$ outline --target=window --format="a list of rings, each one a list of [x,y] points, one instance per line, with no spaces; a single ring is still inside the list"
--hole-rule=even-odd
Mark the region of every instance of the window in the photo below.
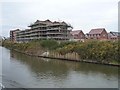
[[[104,37],[107,35],[103,34],[103,38]]]

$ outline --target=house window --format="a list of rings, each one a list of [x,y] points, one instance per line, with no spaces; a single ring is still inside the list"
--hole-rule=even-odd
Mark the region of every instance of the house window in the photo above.
[[[103,36],[105,37],[107,35],[104,34]]]

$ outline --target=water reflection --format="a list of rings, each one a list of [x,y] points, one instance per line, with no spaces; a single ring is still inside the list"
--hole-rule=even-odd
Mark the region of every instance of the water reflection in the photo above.
[[[36,57],[28,56],[24,54],[19,53],[14,51],[7,51],[9,50],[4,48],[3,53],[4,51],[4,56],[8,56],[5,58],[5,57],[3,58],[5,62],[4,61],[4,66],[3,71],[6,77],[5,77],[3,81],[5,82],[5,81],[11,84],[12,82],[16,82],[16,84],[14,83],[11,85],[15,84],[14,87],[16,86],[23,87],[41,88],[52,87],[50,88],[67,87],[73,87],[78,88],[76,87],[85,88],[89,88],[98,87],[96,88],[103,87],[118,87],[118,68],[116,67],[101,65],[85,63],[75,62],[65,61],[53,59],[49,59]],[[9,57],[10,54],[10,59]]]
[[[86,75],[89,75],[91,72],[94,76],[94,74],[101,74],[107,77],[118,76],[118,68],[116,67],[101,65],[94,64],[84,63],[74,62],[66,61],[51,59],[53,60],[49,59],[36,57],[29,56],[22,54],[19,53],[14,51],[11,51],[11,58],[17,58],[15,59],[10,59],[13,60],[18,60],[22,63],[28,65],[29,65],[30,69],[31,67],[32,72],[35,72],[39,78],[40,75],[40,77],[43,76],[44,78],[44,75],[49,75],[48,77],[54,76],[57,77],[64,79],[68,75],[70,71],[74,71],[78,73],[82,73]]]

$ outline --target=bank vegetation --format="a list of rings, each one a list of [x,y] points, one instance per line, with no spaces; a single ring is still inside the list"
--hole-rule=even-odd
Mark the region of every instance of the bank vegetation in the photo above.
[[[24,52],[24,53],[36,56],[42,56],[44,52],[49,52],[48,57],[67,59],[72,60],[81,61],[96,62],[104,64],[104,63],[111,64],[119,64],[120,60],[119,61],[120,56],[120,52],[119,50],[120,46],[120,42],[116,41],[117,42],[107,41],[95,41],[79,42],[69,42],[71,41],[65,42],[60,42],[62,43],[52,40],[35,40],[28,43],[14,43],[10,41],[4,41],[2,45],[5,47],[16,50],[17,51]]]

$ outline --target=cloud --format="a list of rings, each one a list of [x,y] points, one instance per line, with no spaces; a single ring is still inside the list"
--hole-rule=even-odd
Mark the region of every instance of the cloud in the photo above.
[[[24,0],[4,0],[2,3],[2,17],[3,25],[4,35],[8,35],[10,29],[17,28],[23,28],[21,29],[27,28],[27,26],[31,23],[32,23],[38,19],[41,20],[49,19],[54,21],[55,20],[63,20],[71,24],[74,28],[75,29],[81,29],[86,33],[87,31],[88,33],[90,29],[98,27],[105,27],[109,31],[113,29],[116,31],[117,31],[118,13],[117,11],[118,7],[117,8],[118,2],[118,0],[78,0],[38,0]]]

